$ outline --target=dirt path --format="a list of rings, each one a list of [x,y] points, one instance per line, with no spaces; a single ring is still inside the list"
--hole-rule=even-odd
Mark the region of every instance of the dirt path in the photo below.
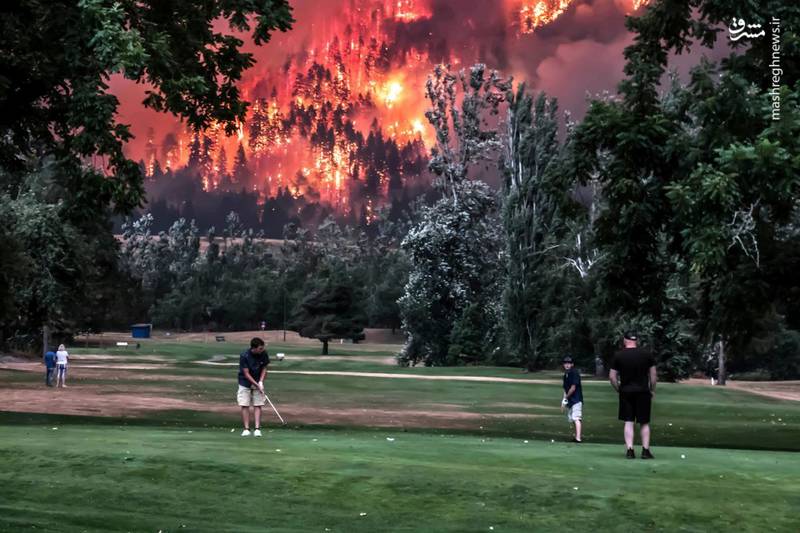
[[[558,384],[561,380],[545,379],[511,378],[487,376],[432,375],[402,374],[374,372],[271,370],[272,373],[306,375],[319,375],[398,379],[410,379],[448,381],[547,384]],[[175,376],[154,374],[130,373],[123,375],[118,372],[163,370],[177,368],[173,365],[154,363],[128,364],[94,364],[88,365],[74,363],[71,368],[80,370],[85,377],[113,379],[123,377],[127,379],[191,381],[203,380],[226,381],[227,378]],[[759,382],[753,381],[728,381],[729,388],[779,400],[800,401],[800,381]],[[394,365],[394,358],[381,358],[365,356],[294,356],[292,358],[309,360],[322,359],[332,360],[382,361],[387,364],[390,359]],[[31,362],[19,362],[15,360],[0,363],[0,369],[19,370],[29,372],[43,372],[42,364]],[[234,362],[224,362],[213,359],[209,361],[197,361],[193,363],[213,366],[233,367],[239,364]],[[693,386],[710,386],[710,382],[703,379],[690,379],[681,383]],[[95,359],[99,361],[106,358],[101,356]],[[94,357],[90,356],[83,360],[90,360]]]
[[[177,368],[173,365],[167,364],[143,363],[139,364],[81,364],[72,362],[68,366],[68,375],[79,368],[82,372],[85,370],[100,369],[129,370],[159,370],[172,369]],[[19,362],[13,363],[4,363],[0,364],[0,370],[4,369],[15,370],[30,372],[39,372],[44,373],[44,366],[38,363]]]
[[[0,411],[110,417],[135,417],[161,411],[182,410],[217,413],[232,424],[239,416],[234,400],[233,383],[230,403],[203,401],[201,395],[187,395],[187,391],[162,385],[148,385],[147,381],[174,382],[232,382],[227,377],[165,375],[154,371],[176,367],[163,364],[105,364],[99,361],[98,364],[72,364],[72,383],[65,389],[53,389],[22,383],[6,383],[0,390]],[[523,412],[511,413],[479,413],[470,411],[458,404],[432,404],[410,409],[402,409],[325,405],[284,404],[278,407],[288,423],[346,425],[396,428],[407,427],[425,427],[463,429],[476,429],[489,421],[512,418],[533,419],[542,416]],[[320,375],[344,375],[358,377],[375,377],[478,381],[500,381],[517,382],[522,380],[472,376],[418,376],[381,373],[278,371],[284,373]],[[34,362],[0,362],[0,370],[9,370],[40,374],[44,371],[42,365]],[[105,379],[111,381],[106,384],[94,384],[80,383],[84,379]],[[271,423],[275,417],[268,409],[265,415]]]
[[[116,387],[100,387],[81,384],[64,389],[26,388],[0,388],[0,411],[4,411],[112,417],[127,417],[139,415],[149,411],[178,410],[198,410],[200,403],[167,396],[167,391],[157,388],[137,386],[128,388]]]
[[[736,381],[728,380],[726,387],[733,389],[744,391],[749,393],[780,400],[800,401],[800,381]],[[683,382],[690,385],[701,386],[711,386],[710,381],[703,379],[690,379]]]
[[[474,376],[440,375],[433,376],[423,375],[401,374],[369,372],[327,371],[283,371],[273,370],[272,373],[296,374],[307,375],[323,375],[379,378],[402,379],[414,379],[427,380],[450,381],[485,382],[524,383],[549,384],[555,384],[562,382],[559,380],[538,380],[522,378],[510,378],[487,376]]]
[[[795,401],[800,401],[800,381],[780,382],[735,382],[729,381],[728,384],[732,388],[775,399]]]
[[[473,376],[441,375],[435,376],[408,374],[402,374],[371,372],[337,371],[303,371],[281,370],[270,370],[270,373],[285,374],[339,376],[379,378],[454,381],[491,382],[522,383],[527,383],[550,384],[561,383],[561,380],[537,380],[522,378],[509,378],[486,376]],[[195,363],[214,366],[238,366],[239,363],[210,361],[198,361]],[[342,359],[351,359],[351,357],[346,357]]]
[[[293,361],[350,361],[365,362],[388,366],[397,366],[396,359],[392,356],[372,356],[358,355],[312,356],[296,355],[292,354],[289,358]],[[216,355],[207,361],[196,361],[197,364],[205,364],[223,366],[237,366],[238,362],[233,361],[234,357],[229,355]],[[273,365],[280,363],[273,354],[270,358]]]
[[[233,425],[238,418],[239,410],[235,404],[232,391],[230,403],[209,402],[171,397],[172,390],[168,388],[137,385],[93,385],[77,384],[65,389],[55,389],[20,387],[9,387],[0,389],[0,411],[128,418],[165,410],[185,410],[216,413],[227,416],[225,420]],[[293,404],[279,405],[283,417],[290,423],[307,424],[357,425],[376,427],[428,427],[462,429],[474,429],[493,419],[523,418],[532,419],[545,416],[525,413],[497,413],[485,414],[466,411],[458,405],[437,406],[433,409],[401,410],[344,406],[329,406],[325,407]],[[267,408],[264,413],[267,424],[277,423],[272,412]]]

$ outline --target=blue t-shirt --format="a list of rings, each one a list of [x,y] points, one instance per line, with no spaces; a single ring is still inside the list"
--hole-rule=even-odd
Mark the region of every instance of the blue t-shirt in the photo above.
[[[270,363],[266,349],[260,354],[255,354],[249,349],[241,353],[239,362],[238,383],[244,387],[251,387],[252,383],[245,377],[244,371],[245,367],[249,370],[251,377],[258,382],[262,370]]]
[[[568,403],[568,407],[572,407],[574,405],[583,401],[581,381],[580,374],[577,369],[573,366],[569,371],[565,372],[563,379],[563,388],[565,393],[568,392],[572,385],[575,385],[575,390],[572,395],[567,398]]]
[[[47,368],[54,368],[56,364],[56,355],[53,351],[49,351],[45,353],[44,360],[46,367]]]

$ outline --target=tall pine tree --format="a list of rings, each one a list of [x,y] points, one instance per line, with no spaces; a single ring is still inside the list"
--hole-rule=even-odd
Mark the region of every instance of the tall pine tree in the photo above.
[[[526,91],[525,85],[521,83],[515,94],[509,96],[507,147],[505,157],[505,176],[503,216],[506,239],[507,273],[503,299],[504,303],[506,338],[512,360],[533,369],[540,363],[545,342],[554,325],[547,320],[548,309],[559,304],[548,299],[554,284],[560,282],[558,272],[564,253],[559,242],[565,232],[559,216],[558,196],[563,196],[555,185],[560,151],[558,138],[557,104],[542,93],[534,100]]]
[[[243,185],[248,183],[251,177],[251,174],[248,165],[248,163],[242,143],[239,143],[233,165],[233,182],[238,185]]]

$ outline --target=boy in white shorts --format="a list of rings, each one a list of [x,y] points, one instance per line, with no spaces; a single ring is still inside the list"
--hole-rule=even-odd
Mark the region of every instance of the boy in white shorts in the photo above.
[[[571,356],[566,356],[561,360],[565,371],[563,379],[563,387],[564,393],[561,406],[562,412],[566,410],[568,421],[574,426],[576,432],[572,442],[581,443],[582,423],[582,404],[583,400],[581,380],[579,371],[574,366]]]
[[[241,436],[250,436],[250,407],[253,407],[254,415],[254,436],[259,437],[263,436],[260,429],[262,408],[266,401],[263,384],[269,360],[264,341],[259,338],[253,338],[250,343],[250,348],[241,354],[239,364],[237,402],[240,407],[244,429]]]

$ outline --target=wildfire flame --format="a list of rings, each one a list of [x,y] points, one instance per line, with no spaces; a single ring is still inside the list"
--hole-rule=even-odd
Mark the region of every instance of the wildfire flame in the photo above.
[[[382,98],[387,108],[391,109],[398,100],[403,90],[403,86],[399,82],[395,81],[389,81],[385,86],[381,93]]]
[[[412,0],[398,0],[396,3],[396,10],[394,14],[394,18],[399,21],[409,22],[430,16],[430,12],[423,8],[425,6],[416,5],[419,3]]]
[[[364,207],[377,205],[386,194],[391,176],[407,166],[390,153],[402,153],[400,157],[424,159],[432,134],[421,119],[426,106],[422,97],[409,101],[405,83],[422,84],[432,64],[425,51],[412,49],[399,58],[391,55],[388,28],[391,21],[408,22],[431,16],[425,0],[353,0],[338,18],[328,22],[315,36],[303,58],[293,58],[280,73],[267,71],[241,89],[252,101],[247,122],[238,125],[235,138],[225,138],[212,127],[213,152],[208,156],[215,160],[223,147],[231,160],[241,144],[247,148],[249,166],[253,168],[260,198],[269,197],[285,186],[295,197],[312,191],[324,201],[349,208],[348,194],[354,180],[369,183]],[[214,189],[221,179],[201,175],[204,190]],[[257,86],[272,87],[269,98],[254,96]],[[170,163],[187,162],[190,155],[169,153]],[[224,174],[217,163],[209,166],[211,173]],[[391,169],[382,161],[388,157],[397,160]],[[368,150],[390,150],[385,154],[370,154]],[[191,140],[191,132],[183,135],[188,146]],[[276,172],[276,167],[287,169],[286,173]]]
[[[538,28],[553,22],[563,14],[575,0],[539,0],[535,2],[523,2],[518,11],[517,23],[519,27],[519,34],[531,34]],[[621,3],[626,4],[624,8],[626,13],[630,13],[636,11],[650,3],[650,0],[617,0]]]
[[[423,173],[429,146],[433,144],[433,131],[423,117],[428,106],[421,89],[434,64],[426,42],[399,48],[393,40],[397,26],[431,17],[430,0],[341,0],[346,7],[336,16],[315,27],[311,40],[304,44],[303,53],[288,56],[280,68],[264,66],[249,81],[241,83],[240,92],[252,103],[246,120],[238,125],[234,136],[228,137],[217,123],[201,134],[176,130],[157,143],[149,135],[143,160],[149,176],[158,168],[175,171],[188,164],[197,172],[204,190],[254,190],[261,202],[284,191],[296,197],[306,194],[344,210],[357,210],[370,221],[393,188]],[[518,12],[510,11],[512,24],[522,34],[528,34],[560,17],[575,0],[537,0],[518,3],[508,0],[510,8],[518,6]],[[457,69],[463,58],[450,51],[448,58],[437,55],[436,62],[449,63]],[[618,0],[635,11],[651,0]]]
[[[520,33],[527,34],[533,33],[535,29],[552,22],[558,18],[570,5],[575,0],[539,0],[538,2],[532,3],[526,3],[522,5],[519,11],[519,21]]]

